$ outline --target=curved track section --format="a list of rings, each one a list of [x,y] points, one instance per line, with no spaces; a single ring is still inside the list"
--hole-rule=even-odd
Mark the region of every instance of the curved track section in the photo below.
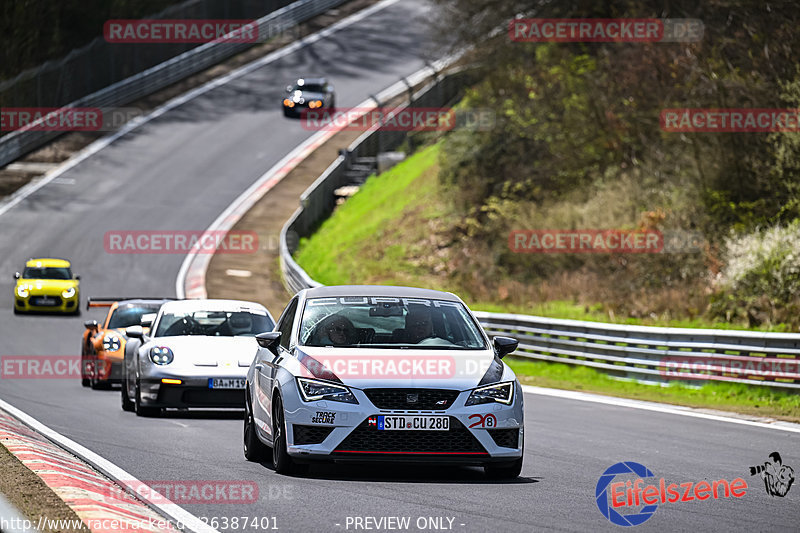
[[[776,449],[800,472],[800,434],[533,394],[526,395],[526,451],[523,477],[512,483],[488,482],[479,469],[320,466],[307,478],[280,477],[265,466],[244,461],[241,449],[241,413],[172,412],[162,419],[141,419],[119,409],[119,392],[82,389],[78,380],[2,380],[0,398],[143,480],[237,480],[258,485],[258,497],[254,503],[196,503],[183,506],[200,517],[216,517],[219,530],[263,530],[265,524],[287,531],[399,530],[392,516],[409,522],[405,531],[529,531],[536,529],[579,531],[617,528],[602,516],[595,502],[595,484],[604,470],[618,461],[637,461],[671,482],[745,478],[750,487],[745,497],[662,505],[640,530],[791,530],[800,522],[800,487],[794,487],[784,499],[767,496],[761,478],[749,476],[748,467],[762,462]],[[434,56],[425,18],[430,6],[419,0],[388,3],[331,34],[199,96],[140,127],[45,186],[0,216],[0,272],[6,273],[0,283],[7,305],[0,309],[0,355],[65,355],[78,353],[82,321],[95,314],[74,318],[11,315],[12,275],[30,255],[69,256],[82,279],[82,295],[173,295],[182,255],[117,255],[104,252],[103,235],[108,230],[204,230],[251,183],[310,135],[297,121],[285,121],[277,104],[283,88],[292,78],[308,73],[328,75],[336,84],[339,106],[352,106],[423,66],[426,58]],[[256,519],[260,527],[233,527],[233,517]]]

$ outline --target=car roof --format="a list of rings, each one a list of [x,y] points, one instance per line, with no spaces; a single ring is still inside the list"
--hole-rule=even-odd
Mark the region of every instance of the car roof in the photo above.
[[[433,299],[449,301],[461,302],[460,298],[452,293],[428,289],[399,286],[365,285],[341,285],[339,286],[325,286],[308,289],[305,292],[305,298],[330,297],[357,296],[392,297],[419,298]]]
[[[57,258],[30,258],[25,264],[26,267],[70,267],[71,265],[69,261],[65,259]]]
[[[264,306],[255,302],[238,300],[216,299],[188,299],[186,300],[168,301],[164,303],[161,309],[165,312],[200,310],[217,311],[238,311],[244,308],[253,308],[266,311]]]
[[[301,85],[318,84],[322,85],[327,83],[327,78],[323,77],[305,77],[301,78],[298,78],[295,83],[297,85]]]

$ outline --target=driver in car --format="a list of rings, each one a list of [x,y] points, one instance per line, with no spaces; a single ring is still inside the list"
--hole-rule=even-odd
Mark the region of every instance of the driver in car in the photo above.
[[[239,312],[235,312],[230,315],[228,322],[232,335],[237,336],[248,335],[252,334],[253,321],[249,313]]]
[[[328,345],[339,346],[350,345],[354,343],[356,335],[356,329],[352,322],[347,317],[335,315],[328,320],[323,329],[324,335],[320,341],[321,346]]]
[[[431,314],[430,310],[425,306],[410,306],[405,318],[406,324],[405,329],[408,342],[413,343],[418,343],[425,339],[434,337]]]

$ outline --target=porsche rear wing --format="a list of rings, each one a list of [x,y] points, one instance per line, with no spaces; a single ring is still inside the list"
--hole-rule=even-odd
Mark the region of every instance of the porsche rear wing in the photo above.
[[[177,300],[177,298],[167,297],[145,297],[138,296],[134,297],[87,297],[87,310],[94,307],[111,307],[116,302],[127,300]]]

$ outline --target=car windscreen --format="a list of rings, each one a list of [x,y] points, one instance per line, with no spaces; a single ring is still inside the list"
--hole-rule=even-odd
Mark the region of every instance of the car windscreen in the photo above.
[[[274,324],[265,312],[259,310],[241,311],[217,311],[197,310],[189,311],[165,312],[158,321],[155,337],[192,335],[209,336],[251,336],[273,330]]]
[[[146,306],[134,304],[128,305],[120,305],[114,311],[109,320],[108,329],[124,328],[141,324],[141,318],[143,314],[157,312],[161,304],[156,305]]]
[[[72,279],[72,274],[69,268],[63,267],[25,267],[22,277],[26,279],[42,279],[65,280]]]
[[[463,350],[486,349],[484,338],[464,305],[459,302],[417,298],[369,297],[351,297],[314,298],[307,300],[302,317],[299,344],[307,346],[356,346],[380,348],[413,348]]]
[[[323,85],[315,84],[305,84],[303,85],[296,85],[293,87],[293,91],[297,91],[312,92],[320,93],[325,92],[325,88]]]

